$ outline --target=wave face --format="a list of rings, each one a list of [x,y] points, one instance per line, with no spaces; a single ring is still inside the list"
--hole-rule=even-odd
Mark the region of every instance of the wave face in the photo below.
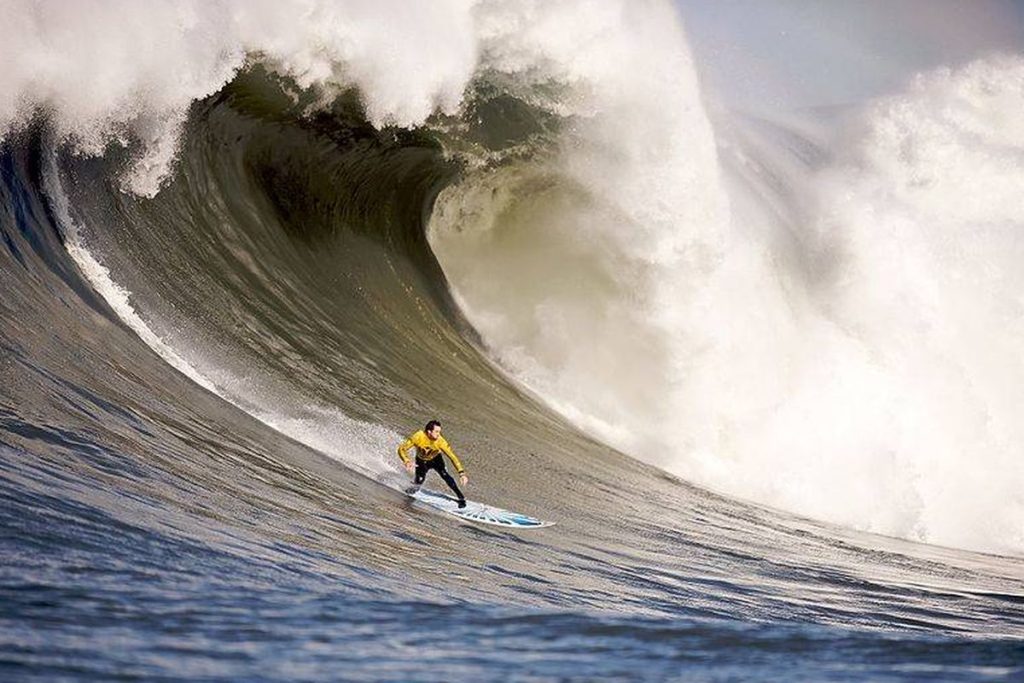
[[[1016,245],[1019,61],[1009,56],[923,76],[903,94],[827,119],[784,125],[707,108],[673,7],[660,3],[340,3],[213,3],[146,6],[12,5],[0,42],[12,56],[0,80],[0,289],[0,540],[1,668],[12,679],[146,677],[253,679],[451,680],[453,671],[475,680],[744,676],[817,680],[834,677],[985,679],[1020,675],[1019,639],[1024,633],[1020,466],[1011,456],[1017,439]],[[523,537],[460,525],[410,506],[393,452],[400,438],[437,415],[471,473],[471,497],[557,521],[557,526]],[[455,645],[444,660],[432,648],[440,630]]]

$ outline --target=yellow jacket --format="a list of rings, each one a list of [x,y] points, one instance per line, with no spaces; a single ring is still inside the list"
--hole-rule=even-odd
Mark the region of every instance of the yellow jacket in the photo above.
[[[464,469],[460,460],[455,454],[443,436],[439,436],[436,440],[431,440],[422,429],[413,434],[398,446],[398,454],[404,464],[410,461],[408,454],[408,450],[415,447],[417,457],[424,461],[429,461],[436,457],[443,452],[449,458],[459,474],[464,474]]]

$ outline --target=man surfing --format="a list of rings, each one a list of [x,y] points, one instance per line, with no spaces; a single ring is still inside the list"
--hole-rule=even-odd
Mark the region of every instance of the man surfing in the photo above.
[[[442,453],[450,459],[460,477],[462,485],[468,485],[468,480],[461,462],[452,450],[445,438],[441,434],[441,423],[437,420],[429,420],[424,429],[414,433],[398,446],[398,455],[410,473],[415,471],[414,486],[408,493],[415,493],[423,482],[428,471],[433,468],[457,496],[459,509],[466,507],[466,499],[453,478],[447,471]],[[408,451],[415,447],[415,462],[409,458]]]

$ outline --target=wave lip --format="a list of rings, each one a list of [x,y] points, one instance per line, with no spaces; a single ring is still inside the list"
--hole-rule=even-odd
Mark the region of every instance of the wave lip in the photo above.
[[[476,63],[477,42],[473,30],[472,4],[459,0],[431,3],[429,9],[400,2],[309,2],[298,9],[291,4],[223,0],[195,5],[173,3],[133,8],[115,4],[87,5],[23,0],[7,4],[0,40],[5,68],[0,80],[0,140],[27,125],[39,111],[46,111],[58,138],[89,154],[101,154],[109,142],[137,143],[139,151],[125,177],[125,188],[139,195],[154,196],[171,171],[191,104],[221,90],[244,68],[256,61],[295,81],[300,87],[321,89],[326,99],[349,87],[359,87],[370,120],[376,125],[415,126],[436,110],[451,111],[457,106]]]

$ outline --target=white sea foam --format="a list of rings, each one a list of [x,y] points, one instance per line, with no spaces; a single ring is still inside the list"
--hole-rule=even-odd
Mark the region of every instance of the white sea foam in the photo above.
[[[631,91],[592,89],[594,117],[578,124],[571,148],[545,168],[503,170],[445,191],[435,216],[434,242],[470,316],[503,363],[571,418],[631,453],[720,491],[858,528],[957,547],[1016,553],[1024,551],[1024,466],[1017,455],[1024,436],[1024,278],[1018,266],[1024,253],[1024,130],[1017,113],[1024,104],[1024,60],[997,58],[921,76],[903,95],[872,104],[834,148],[835,162],[786,189],[804,210],[788,217],[786,240],[770,211],[728,219],[715,200],[721,186],[704,143],[698,90],[643,80]],[[630,54],[653,52],[652,63],[681,47],[631,26]],[[657,132],[683,128],[691,139],[657,138]],[[677,80],[693,84],[693,71],[680,61]],[[637,65],[620,55],[612,61],[630,73]],[[558,179],[537,187],[530,176]],[[658,107],[673,113],[671,121],[658,118]],[[601,135],[618,122],[617,135]]]
[[[218,91],[254,56],[305,86],[318,86],[328,91],[353,84],[361,89],[370,119],[377,124],[411,125],[420,122],[434,110],[455,108],[476,62],[469,0],[437,0],[427,4],[388,0],[348,0],[344,2],[253,0],[190,0],[137,3],[123,0],[97,3],[65,2],[58,0],[5,0],[0,6],[4,22],[0,22],[0,138],[25,125],[37,111],[47,110],[59,136],[86,153],[99,153],[111,141],[141,141],[141,153],[125,178],[126,188],[143,195],[154,195],[169,171],[190,103]]]

